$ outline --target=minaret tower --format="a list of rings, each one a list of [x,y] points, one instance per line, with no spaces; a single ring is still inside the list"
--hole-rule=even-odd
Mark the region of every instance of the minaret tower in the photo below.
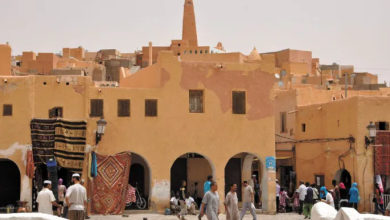
[[[182,40],[186,40],[189,42],[189,46],[198,46],[197,33],[195,16],[194,9],[193,0],[185,0],[184,7],[183,25],[183,29]]]

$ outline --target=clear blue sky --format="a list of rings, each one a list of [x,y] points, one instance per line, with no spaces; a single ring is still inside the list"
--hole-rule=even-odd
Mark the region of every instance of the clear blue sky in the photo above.
[[[255,45],[260,53],[290,48],[313,51],[313,57],[319,57],[322,64],[336,62],[346,65],[354,65],[357,71],[367,71],[378,74],[381,82],[390,82],[390,0],[273,0],[194,0],[198,31],[199,45],[215,46],[220,40],[227,50],[249,54]],[[75,47],[82,46],[90,51],[115,48],[122,52],[132,52],[151,41],[156,45],[169,45],[171,39],[181,39],[182,20],[184,0],[114,0],[110,1],[96,0],[69,0],[65,1],[49,0],[2,0],[0,10],[0,43],[10,42],[15,56],[23,51],[48,52],[58,52],[64,47]]]

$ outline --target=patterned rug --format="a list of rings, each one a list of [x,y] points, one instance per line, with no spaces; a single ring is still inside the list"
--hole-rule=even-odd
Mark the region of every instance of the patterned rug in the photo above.
[[[119,154],[112,156],[108,156],[96,154],[97,162],[97,177],[93,180],[91,185],[92,197],[92,214],[101,214],[106,215],[111,214],[115,215],[122,214],[125,208],[126,202],[127,191],[129,176],[131,161],[131,155],[128,151],[124,153]]]
[[[32,119],[30,124],[33,155],[33,160],[35,164],[42,164],[47,162],[51,157],[52,159],[54,155],[55,135],[55,125],[56,119]]]
[[[82,172],[83,162],[85,158],[86,136],[86,121],[70,121],[62,119],[58,119],[55,123],[55,141],[54,154],[59,166],[66,168],[73,172]]]
[[[390,132],[386,131],[378,131],[377,134],[375,141],[375,175],[390,175]]]

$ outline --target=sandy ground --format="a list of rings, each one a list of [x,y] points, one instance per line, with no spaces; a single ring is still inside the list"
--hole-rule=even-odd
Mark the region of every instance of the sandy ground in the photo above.
[[[91,219],[94,220],[120,220],[118,219],[127,220],[142,220],[145,218],[148,220],[175,220],[179,219],[177,217],[172,215],[168,216],[156,214],[129,214],[129,217],[115,216],[92,216]],[[299,216],[298,214],[292,213],[287,213],[289,214],[267,215],[257,215],[257,219],[260,220],[294,220],[303,219],[304,217],[303,215]],[[197,220],[196,216],[191,215],[186,217],[187,220]],[[248,213],[244,218],[244,220],[252,220],[252,216]],[[226,216],[224,215],[220,215],[218,220],[226,220]],[[203,216],[202,220],[207,220],[207,218]]]

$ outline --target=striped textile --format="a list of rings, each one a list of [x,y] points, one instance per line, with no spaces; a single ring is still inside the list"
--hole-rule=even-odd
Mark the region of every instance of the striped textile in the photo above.
[[[135,188],[133,187],[129,184],[128,185],[128,192],[126,198],[126,204],[128,204],[132,202],[132,203],[136,202],[136,199]]]
[[[42,164],[47,162],[51,158],[53,158],[54,154],[55,127],[56,119],[32,119],[31,124],[30,122],[31,135],[33,155],[33,160],[35,164]]]
[[[81,172],[83,167],[83,162],[85,157],[86,137],[86,121],[70,121],[62,119],[58,119],[55,123],[55,141],[54,154],[59,166],[66,168],[74,172]]]
[[[31,128],[31,134],[33,154],[33,159],[35,164],[46,163],[51,158],[55,157],[59,166],[66,168],[73,172],[81,172],[82,170],[86,144],[86,121],[71,121],[58,118],[60,119],[32,119],[30,124]]]

